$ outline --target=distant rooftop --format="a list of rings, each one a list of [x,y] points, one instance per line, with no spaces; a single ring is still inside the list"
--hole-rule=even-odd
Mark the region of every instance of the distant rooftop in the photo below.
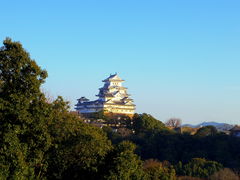
[[[237,125],[235,126],[231,129],[229,130],[232,131],[240,131],[240,126]]]
[[[125,81],[121,79],[117,74],[117,73],[113,74],[114,75],[110,74],[110,75],[107,79],[103,80],[103,82],[112,81],[122,81],[120,82]]]

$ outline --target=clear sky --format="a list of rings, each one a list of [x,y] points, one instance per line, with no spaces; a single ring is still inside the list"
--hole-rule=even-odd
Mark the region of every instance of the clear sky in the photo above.
[[[172,117],[182,118],[183,122],[195,124],[205,121],[213,121],[240,124],[240,0],[168,0],[164,1],[158,0],[87,0],[83,1],[77,0],[55,0],[27,1],[12,0],[1,2],[0,13],[0,37],[1,41],[8,37],[21,42],[25,48],[37,62],[40,66],[48,71],[49,76],[42,89],[52,96],[60,95],[71,102],[72,106],[76,103],[76,99],[82,96],[93,99],[102,85],[101,80],[105,79],[110,73],[118,72],[120,77],[126,80],[125,85],[129,88],[129,92],[137,105],[137,112],[148,112],[163,122]]]

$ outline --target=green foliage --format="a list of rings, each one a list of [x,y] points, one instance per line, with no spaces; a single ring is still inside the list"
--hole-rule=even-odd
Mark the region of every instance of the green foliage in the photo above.
[[[142,114],[135,114],[132,120],[132,127],[135,132],[138,133],[146,131],[161,130],[167,130],[167,129],[164,124],[160,121],[156,119],[152,116],[148,114],[144,113]]]
[[[237,138],[226,135],[221,134],[217,134],[213,136],[207,136],[199,137],[194,135],[186,134],[167,133],[163,131],[148,131],[140,133],[125,138],[126,140],[130,140],[136,144],[137,148],[136,152],[144,160],[153,158],[161,161],[168,160],[171,164],[175,164],[180,161],[184,163],[188,162],[193,158],[198,157],[216,161],[222,164],[226,167],[234,168],[238,168],[240,165],[240,155],[238,150],[240,147],[240,138]]]
[[[94,179],[97,177],[99,168],[103,163],[104,159],[106,155],[112,148],[111,144],[101,129],[97,128],[84,123],[76,116],[67,112],[64,102],[60,97],[57,100],[53,102],[53,106],[55,113],[54,122],[51,126],[51,132],[53,139],[54,146],[51,149],[49,153],[49,159],[48,178],[53,179]]]
[[[217,134],[217,130],[216,127],[212,126],[206,126],[204,127],[203,127],[199,129],[198,130],[195,135],[196,136],[200,137],[209,136],[213,136]]]
[[[146,175],[145,178],[149,180],[159,180],[157,179],[166,180],[175,180],[176,178],[175,170],[174,170],[173,166],[171,166],[169,162],[166,162],[166,161],[162,163],[156,160],[151,159],[144,161],[144,165],[143,167]]]
[[[85,124],[76,116],[70,113],[68,103],[63,101],[62,97],[58,97],[54,102],[48,102],[44,95],[40,90],[40,86],[48,74],[44,71],[32,60],[27,52],[23,49],[21,44],[17,42],[13,42],[9,39],[5,39],[4,45],[0,50],[0,144],[0,179],[41,179],[48,178],[81,177],[93,177],[97,174],[98,168],[101,164],[105,156],[112,147],[105,134],[101,129]]]
[[[19,42],[13,42],[8,38],[3,42],[4,46],[0,48],[0,79],[1,83],[0,90],[0,158],[0,166],[5,168],[0,168],[0,173],[2,177],[16,179],[28,179],[40,177],[42,170],[47,167],[44,163],[44,156],[51,144],[51,139],[47,129],[48,125],[47,117],[49,105],[46,103],[44,95],[40,91],[40,87],[47,75],[46,71],[42,70],[36,63],[23,48]]]
[[[206,178],[210,176],[216,172],[223,168],[223,166],[219,163],[215,161],[208,161],[204,159],[200,158],[193,158],[191,161],[184,165],[183,165],[180,163],[179,163],[177,168],[178,174],[182,175],[195,177]]]
[[[104,119],[105,120],[109,118],[104,114],[104,111],[99,111],[94,113],[89,114],[89,118],[94,119]]]
[[[106,159],[106,163],[104,167],[105,169],[105,174],[104,179],[113,180],[127,180],[131,179],[136,180],[141,179],[143,178],[142,163],[138,156],[134,154],[135,146],[134,144],[128,141],[124,141],[120,143],[119,143],[108,156]]]
[[[53,138],[53,146],[50,150],[48,160],[49,165],[47,175],[48,178],[53,179],[96,179],[99,175],[99,167],[102,166],[104,160],[106,155],[112,148],[111,144],[102,130],[96,127],[91,126],[82,122],[79,118],[74,115],[64,111],[64,103],[60,98],[54,102],[55,116],[54,120],[50,127],[50,131]]]
[[[39,95],[39,90],[40,86],[44,81],[47,76],[47,72],[43,70],[37,65],[35,61],[31,59],[28,53],[23,49],[22,45],[18,42],[13,42],[8,38],[3,42],[4,46],[0,50],[0,66],[1,74],[0,78],[1,82],[1,96],[6,95],[9,100],[11,99],[10,95],[17,94],[21,96],[27,97],[31,99],[32,98],[36,98],[36,95]]]

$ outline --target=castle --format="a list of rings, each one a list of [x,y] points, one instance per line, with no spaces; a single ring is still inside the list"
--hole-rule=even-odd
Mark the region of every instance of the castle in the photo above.
[[[134,106],[133,101],[130,97],[129,99],[129,94],[127,94],[127,88],[123,87],[122,84],[124,81],[116,74],[112,75],[110,75],[107,79],[103,80],[104,84],[103,88],[99,88],[99,92],[98,97],[98,99],[94,101],[90,101],[86,98],[85,97],[81,97],[76,105],[76,109],[80,114],[85,115],[102,111],[106,114],[113,113],[111,114],[118,115],[125,115],[131,117],[134,115],[135,109],[135,104]]]

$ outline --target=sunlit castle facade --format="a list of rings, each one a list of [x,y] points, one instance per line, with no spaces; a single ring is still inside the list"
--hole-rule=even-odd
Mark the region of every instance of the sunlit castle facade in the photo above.
[[[134,106],[133,101],[130,97],[129,99],[129,94],[127,94],[127,88],[123,87],[122,84],[124,81],[116,74],[112,75],[110,75],[107,79],[103,80],[104,84],[103,88],[99,88],[99,92],[98,97],[98,99],[94,101],[90,101],[86,98],[85,97],[81,97],[76,105],[76,109],[80,114],[85,115],[97,112],[102,111],[107,114],[108,113],[112,113],[118,115],[126,115],[132,117],[135,111],[135,104]]]

